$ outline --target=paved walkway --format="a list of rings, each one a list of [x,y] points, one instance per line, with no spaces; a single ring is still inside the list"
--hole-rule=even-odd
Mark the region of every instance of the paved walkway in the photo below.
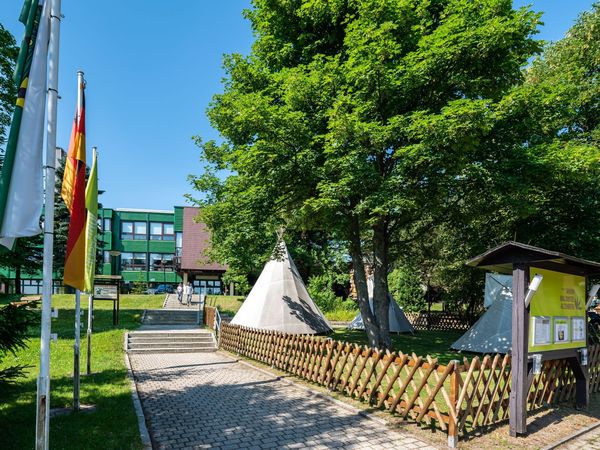
[[[305,390],[278,380],[274,377],[235,361],[219,353],[167,354],[129,355],[154,448],[167,449],[200,448],[235,449],[302,448],[384,449],[434,449],[425,443],[399,433],[326,399],[320,398]]]
[[[572,441],[566,443],[558,448],[561,450],[577,450],[581,449],[600,450],[600,428],[597,428],[577,438]]]
[[[182,298],[182,303],[179,303],[177,293],[172,294],[166,294],[165,300],[163,304],[163,308],[166,309],[197,310],[201,299],[199,294],[192,294],[191,304],[189,307],[187,304],[187,298],[184,294]]]

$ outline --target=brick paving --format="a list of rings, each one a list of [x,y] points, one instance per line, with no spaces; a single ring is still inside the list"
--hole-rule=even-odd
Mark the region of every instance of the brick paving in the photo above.
[[[167,354],[129,355],[154,448],[165,449],[211,448],[222,449],[266,449],[277,448],[300,449],[397,449],[435,449],[430,445],[361,416],[354,410],[341,407],[325,398],[320,398],[305,390],[278,380],[273,376],[236,362],[218,353],[197,354]]]
[[[596,428],[581,436],[558,447],[558,449],[563,450],[577,450],[581,449],[600,450],[600,428]]]

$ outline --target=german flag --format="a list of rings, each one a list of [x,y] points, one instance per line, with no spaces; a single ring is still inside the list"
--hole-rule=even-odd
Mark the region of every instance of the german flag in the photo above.
[[[72,130],[62,184],[61,196],[70,212],[70,220],[64,269],[64,284],[80,290],[84,290],[85,268],[85,227],[86,223],[85,186],[86,157],[85,140],[85,96],[83,80],[79,84],[78,105]]]

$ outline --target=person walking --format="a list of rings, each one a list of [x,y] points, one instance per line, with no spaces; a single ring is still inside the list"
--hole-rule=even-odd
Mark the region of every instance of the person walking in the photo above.
[[[191,306],[192,295],[193,293],[192,283],[190,282],[188,282],[188,283],[185,287],[186,300],[187,306]]]
[[[183,295],[183,287],[181,283],[179,283],[179,284],[177,287],[177,297],[180,305],[181,303],[182,305]]]

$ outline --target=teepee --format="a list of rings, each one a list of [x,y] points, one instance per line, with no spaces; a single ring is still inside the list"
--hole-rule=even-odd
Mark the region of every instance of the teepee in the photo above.
[[[414,333],[415,329],[408,320],[403,311],[392,296],[388,293],[389,301],[389,326],[390,332],[397,333],[409,332]],[[364,329],[364,323],[360,311],[358,314],[347,327],[349,329]],[[371,311],[374,311],[373,304],[373,277],[372,275],[367,278],[367,286],[369,298],[369,303]]]
[[[232,320],[231,324],[260,329],[278,331],[294,334],[321,334],[333,331],[322,313],[311,298],[292,259],[284,242],[280,241],[276,247],[270,260],[268,261],[248,296]]]
[[[451,346],[452,349],[478,353],[510,353],[512,338],[512,275],[486,274],[486,280],[484,306],[490,306],[487,310],[472,327]]]

